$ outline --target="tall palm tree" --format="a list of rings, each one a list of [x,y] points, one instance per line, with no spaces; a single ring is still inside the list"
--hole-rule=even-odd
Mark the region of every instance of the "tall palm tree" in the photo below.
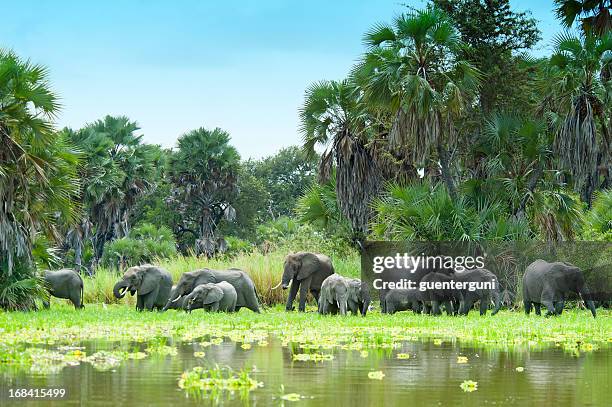
[[[547,99],[550,110],[549,117],[557,127],[555,143],[555,147],[563,167],[571,174],[575,188],[580,191],[583,200],[590,206],[593,193],[601,184],[601,173],[605,183],[609,182],[611,169],[612,139],[610,132],[611,96],[609,72],[612,66],[612,34],[608,33],[600,37],[592,35],[579,36],[567,32],[556,37],[554,53],[550,60],[551,69],[548,79],[553,78]]]
[[[367,145],[370,139],[368,132],[371,119],[360,100],[361,94],[360,89],[350,80],[338,81],[322,81],[314,83],[306,90],[304,103],[299,113],[304,141],[304,148],[313,153],[316,145],[324,146],[325,150],[321,157],[319,173],[320,181],[325,182],[330,178],[334,163],[336,167],[336,194],[341,211],[351,223],[356,238],[360,238],[367,234],[371,211],[369,204],[378,191],[382,179],[380,170]]]
[[[0,51],[0,306],[5,308],[28,307],[33,305],[32,297],[42,293],[42,285],[33,277],[31,251],[36,235],[42,234],[55,239],[59,238],[58,227],[64,223],[72,223],[75,219],[75,207],[73,199],[79,184],[75,176],[75,169],[78,162],[78,155],[64,137],[56,133],[53,127],[53,121],[59,109],[58,99],[51,90],[47,80],[47,68],[21,59],[12,52]]]
[[[355,75],[364,87],[366,101],[376,106],[387,105],[393,112],[394,118],[389,137],[390,147],[405,150],[405,155],[410,155],[414,163],[423,166],[436,155],[445,184],[452,199],[456,201],[457,195],[450,167],[450,154],[456,139],[454,121],[468,109],[478,90],[479,72],[467,62],[459,59],[459,52],[463,45],[458,32],[447,15],[438,9],[430,6],[426,9],[400,15],[394,20],[392,25],[381,24],[374,27],[365,35],[364,41],[369,49],[355,70]]]

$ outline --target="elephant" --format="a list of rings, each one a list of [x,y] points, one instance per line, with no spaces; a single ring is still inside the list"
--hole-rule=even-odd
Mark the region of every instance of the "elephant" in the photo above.
[[[556,262],[550,263],[539,258],[528,266],[523,277],[523,300],[526,314],[529,315],[533,304],[537,315],[541,315],[540,308],[542,304],[547,308],[547,312],[546,316],[559,315],[563,312],[564,303],[570,293],[577,293],[584,301],[586,306],[591,312],[594,318],[596,315],[596,311],[594,303],[590,298],[589,292],[585,284],[584,276],[579,268],[571,264],[563,262]]]
[[[348,279],[348,285],[349,293],[347,301],[347,306],[350,311],[356,316],[360,312],[362,316],[366,316],[371,300],[369,288],[368,284],[358,279]]]
[[[48,288],[49,294],[57,298],[69,299],[77,310],[84,308],[83,301],[83,281],[80,275],[72,269],[62,269],[55,271],[45,271],[43,276],[45,283]],[[48,300],[43,300],[43,307],[48,309],[50,304]]]
[[[235,268],[231,268],[227,270],[222,270],[202,269],[183,273],[176,286],[175,291],[169,299],[163,309],[164,311],[172,307],[172,303],[178,301],[182,296],[190,294],[197,285],[211,283],[218,283],[222,281],[226,281],[233,286],[237,294],[237,298],[235,311],[239,311],[241,307],[245,307],[255,312],[260,313],[257,293],[253,281],[245,271]]]
[[[320,296],[318,302],[318,312],[323,315],[340,313],[340,315],[346,315],[347,311],[347,306],[349,294],[349,279],[346,278],[337,274],[332,274],[323,281],[320,292]]]
[[[488,270],[484,269],[473,269],[460,272],[456,272],[453,276],[453,280],[459,282],[495,282],[495,289],[484,289],[469,290],[469,288],[463,288],[458,290],[460,302],[458,313],[463,315],[467,315],[474,305],[476,301],[480,301],[480,315],[485,315],[487,311],[489,303],[493,301],[495,307],[492,313],[493,316],[501,309],[501,295],[499,289],[499,282],[496,276]]]
[[[153,265],[146,264],[144,265],[131,267],[127,269],[123,276],[123,278],[116,283],[113,289],[113,293],[116,298],[123,298],[128,290],[132,295],[137,294],[137,300],[136,309],[140,311],[145,310],[162,309],[169,298],[173,283],[170,273],[163,269]]]
[[[334,273],[334,269],[330,258],[326,255],[307,252],[299,252],[287,255],[284,264],[284,270],[281,282],[274,289],[281,285],[284,290],[291,287],[289,293],[285,310],[290,311],[294,310],[293,302],[299,290],[300,294],[298,310],[301,312],[305,311],[306,300],[309,290],[318,301],[323,281]]]
[[[213,283],[201,284],[195,287],[193,291],[185,297],[184,304],[184,309],[188,312],[195,308],[203,308],[215,312],[221,311],[230,312],[234,312],[236,305],[237,297],[237,293],[234,287],[226,281],[222,281],[218,283]]]
[[[459,296],[457,291],[452,289],[443,289],[432,288],[428,285],[441,282],[442,283],[446,282],[450,283],[453,279],[452,275],[438,272],[433,272],[425,274],[419,284],[419,290],[421,294],[423,306],[423,312],[435,315],[441,315],[440,305],[443,305],[448,315],[454,315],[456,307],[452,304],[458,301]],[[425,290],[421,290],[421,285],[425,284]]]
[[[184,302],[186,297],[184,296],[183,296],[176,301],[171,303],[169,309],[184,309]],[[174,285],[171,290],[170,293],[170,297],[168,298],[173,297],[173,296],[176,291],[176,285]]]
[[[385,269],[378,278],[385,282],[394,283],[407,282],[414,282],[415,286],[418,287],[418,285],[424,276],[430,272],[426,268],[419,267],[413,270],[396,268]],[[391,289],[384,285],[384,288],[379,289],[379,293],[381,312],[386,313],[386,303],[385,299]]]
[[[393,289],[388,292],[385,298],[385,313],[390,314],[400,311],[412,310],[416,313],[420,313],[422,310],[422,303],[423,299],[420,291],[413,289]]]

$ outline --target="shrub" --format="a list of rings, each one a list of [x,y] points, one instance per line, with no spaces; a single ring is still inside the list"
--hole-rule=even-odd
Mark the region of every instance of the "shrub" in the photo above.
[[[112,241],[105,244],[103,255],[100,262],[103,266],[115,269],[123,269],[135,265],[152,262],[156,259],[170,258],[176,256],[176,243],[172,233],[168,228],[163,226],[158,228],[150,224],[144,224],[133,229],[128,237]]]

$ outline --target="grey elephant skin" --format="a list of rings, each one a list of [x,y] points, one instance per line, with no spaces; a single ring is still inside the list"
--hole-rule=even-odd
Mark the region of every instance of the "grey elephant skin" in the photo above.
[[[406,282],[411,281],[417,286],[425,275],[429,273],[429,271],[421,267],[419,267],[414,270],[394,268],[386,269],[377,277],[381,279],[385,282],[394,282],[396,283],[406,281]],[[385,313],[386,302],[385,300],[386,296],[392,289],[387,288],[378,289],[380,301],[381,312]]]
[[[389,291],[385,297],[385,309],[384,313],[391,314],[401,311],[411,310],[419,314],[422,310],[422,297],[421,292],[416,289],[394,289]]]
[[[214,312],[222,311],[225,312],[234,312],[236,307],[237,293],[234,287],[226,281],[216,283],[209,283],[196,286],[192,292],[185,297],[184,308],[188,313],[193,309],[200,308]]]
[[[333,274],[325,279],[322,284],[320,294],[318,301],[318,312],[323,315],[334,314],[346,315],[347,311],[347,305],[349,294],[349,288],[348,279],[337,274]]]
[[[589,299],[589,292],[585,284],[585,280],[581,270],[577,267],[565,262],[558,262],[550,263],[544,260],[538,259],[528,266],[523,277],[523,297],[525,312],[528,315],[534,305],[536,314],[540,316],[540,309],[541,305],[545,306],[547,310],[547,316],[554,315],[560,315],[563,310],[565,301],[570,293],[575,293],[581,296],[593,316],[596,317],[596,310],[593,301]]]
[[[183,296],[190,294],[198,285],[225,281],[233,286],[237,294],[237,298],[235,311],[239,311],[241,307],[245,307],[255,312],[259,313],[259,303],[254,283],[247,273],[239,269],[218,270],[206,269],[202,269],[183,273],[176,285],[175,291],[169,299],[163,309],[165,310],[172,307],[172,303],[177,301]]]
[[[350,278],[347,283],[349,289],[349,293],[347,301],[347,308],[356,316],[359,312],[362,316],[366,316],[371,300],[369,287],[367,283],[358,279]]]
[[[452,304],[459,301],[459,294],[456,290],[448,289],[427,289],[421,292],[423,307],[423,312],[435,315],[441,315],[441,305],[445,308],[447,315],[455,315],[456,307]],[[445,273],[436,272],[432,272],[427,274],[421,279],[419,284],[426,283],[449,282],[454,278],[450,275]]]
[[[300,312],[304,312],[308,293],[309,291],[318,301],[323,281],[334,273],[334,269],[330,258],[326,255],[307,252],[299,252],[287,255],[284,264],[284,269],[281,282],[283,289],[290,289],[286,306],[286,311],[293,311],[293,302],[299,290],[300,295],[298,309]]]
[[[172,288],[172,278],[169,272],[159,267],[151,265],[143,265],[131,267],[124,273],[123,278],[116,283],[113,289],[114,296],[122,299],[128,290],[132,295],[137,294],[137,300],[136,309],[140,311],[145,310],[162,309],[167,302]]]
[[[467,315],[477,301],[480,301],[480,315],[485,315],[488,309],[488,305],[492,302],[494,303],[494,308],[491,315],[495,315],[501,308],[501,295],[499,289],[499,282],[496,276],[488,270],[484,269],[473,269],[454,273],[453,280],[460,282],[495,282],[495,289],[478,289],[471,291],[466,288],[458,290],[460,303],[458,312],[463,315]]]
[[[62,269],[55,271],[45,271],[44,276],[44,280],[50,295],[57,298],[68,299],[70,300],[76,309],[84,308],[83,301],[83,281],[80,275],[73,270],[69,269]],[[44,308],[49,308],[49,301],[43,301]]]

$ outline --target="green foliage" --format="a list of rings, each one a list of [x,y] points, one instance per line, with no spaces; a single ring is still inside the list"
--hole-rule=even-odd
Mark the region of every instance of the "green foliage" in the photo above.
[[[235,202],[237,191],[237,180],[240,156],[235,148],[229,144],[230,138],[228,133],[218,128],[211,130],[201,128],[185,134],[178,139],[178,150],[171,156],[169,174],[172,184],[172,189],[170,199],[181,220],[179,232],[188,231],[197,236],[195,253],[211,256],[217,251],[218,243],[217,228],[223,220],[234,220],[236,212],[231,204]]]
[[[151,224],[144,224],[132,229],[128,237],[114,240],[105,244],[103,255],[101,259],[101,264],[107,267],[121,270],[131,266],[157,261],[158,259],[169,258],[176,256],[176,243],[172,231],[166,227],[157,227]]]
[[[528,239],[531,235],[527,222],[510,218],[501,205],[485,201],[473,202],[463,197],[455,201],[450,198],[446,190],[439,184],[431,186],[426,181],[406,186],[391,184],[387,187],[386,194],[374,203],[376,214],[373,224],[373,237],[380,239],[405,240],[450,241],[521,240]]]
[[[273,155],[257,161],[249,160],[243,164],[245,171],[261,182],[265,190],[264,196],[267,200],[263,219],[270,219],[271,217],[288,216],[292,215],[298,198],[302,195],[306,187],[314,181],[316,172],[318,158],[317,154],[309,154],[296,145],[282,149]]]
[[[26,262],[18,263],[9,274],[7,270],[7,263],[6,259],[0,257],[0,308],[11,311],[16,310],[32,310],[36,308],[35,300],[47,298],[48,295],[43,283],[42,279],[36,276],[33,269]]]
[[[608,32],[612,29],[612,2],[609,0],[555,0],[557,17],[561,20],[566,27],[572,27],[576,21],[580,21],[583,32],[588,33],[594,33],[598,35],[602,35]]]
[[[494,111],[517,111],[528,112],[533,103],[529,87],[532,83],[529,73],[529,66],[523,63],[525,57],[520,53],[531,49],[540,39],[540,32],[537,27],[537,21],[531,17],[529,13],[513,11],[509,0],[496,0],[483,2],[479,0],[432,0],[434,4],[446,12],[452,19],[461,34],[461,40],[469,46],[461,50],[461,58],[469,61],[481,71],[484,77],[480,91],[479,103],[482,115],[487,115]]]
[[[599,192],[595,198],[592,207],[585,215],[585,222],[582,236],[584,240],[595,240],[612,242],[612,189],[608,189]]]

